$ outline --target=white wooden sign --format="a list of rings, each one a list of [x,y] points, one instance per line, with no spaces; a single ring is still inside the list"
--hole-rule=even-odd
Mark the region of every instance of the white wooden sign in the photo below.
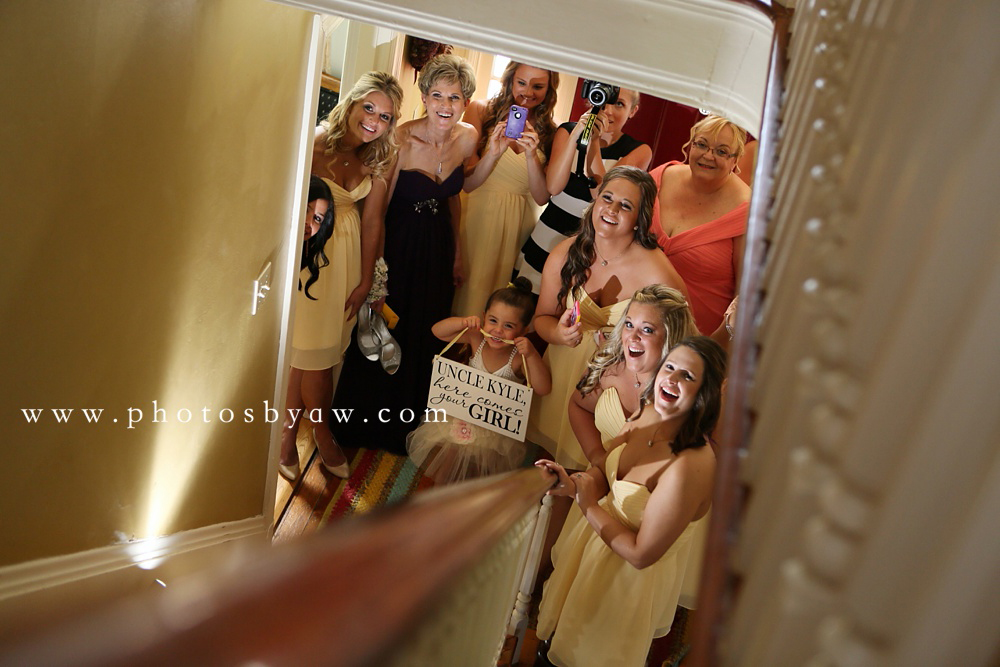
[[[533,390],[521,384],[512,382],[439,356],[434,356],[427,408],[443,409],[447,415],[480,426],[523,442],[525,437]]]

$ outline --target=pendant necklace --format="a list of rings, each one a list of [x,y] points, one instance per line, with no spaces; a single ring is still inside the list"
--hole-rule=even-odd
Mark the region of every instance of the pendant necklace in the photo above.
[[[656,434],[659,429],[659,425],[654,431],[652,435],[654,436],[647,441],[647,447],[652,447],[654,443],[659,442],[665,442],[663,441],[669,442],[673,439],[665,438],[655,438]]]
[[[608,265],[610,261],[613,261],[619,258],[628,250],[632,243],[630,243],[617,255],[609,259],[604,258],[604,257],[599,250],[595,240],[594,247],[595,251],[601,260],[601,266],[603,267]]]
[[[439,161],[436,172],[437,175],[441,175],[443,163]]]
[[[636,381],[634,385],[635,388],[639,388],[641,385],[641,383],[638,375],[636,372],[635,377],[636,375]]]

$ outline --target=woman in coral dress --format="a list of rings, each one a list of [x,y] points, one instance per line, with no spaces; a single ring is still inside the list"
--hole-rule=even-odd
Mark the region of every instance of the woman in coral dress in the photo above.
[[[654,208],[652,228],[662,249],[682,277],[689,291],[689,299],[699,331],[725,345],[729,338],[723,326],[724,314],[738,292],[745,242],[745,234],[750,195],[750,189],[735,172],[746,141],[745,131],[726,119],[716,116],[707,116],[692,127],[689,141],[684,147],[686,163],[670,162],[650,172],[657,185],[658,194]]]

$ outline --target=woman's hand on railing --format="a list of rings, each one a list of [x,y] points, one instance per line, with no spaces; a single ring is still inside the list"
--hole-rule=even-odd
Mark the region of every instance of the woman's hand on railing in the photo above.
[[[564,467],[550,460],[543,459],[535,462],[535,466],[539,468],[545,478],[551,481],[553,485],[547,492],[548,495],[574,497],[576,492],[576,485],[566,471]]]

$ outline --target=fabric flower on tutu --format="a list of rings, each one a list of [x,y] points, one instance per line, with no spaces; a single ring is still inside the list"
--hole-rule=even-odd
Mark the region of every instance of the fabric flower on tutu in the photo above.
[[[453,441],[465,444],[473,441],[475,437],[475,433],[472,425],[462,420],[456,419],[452,421],[451,434]]]

